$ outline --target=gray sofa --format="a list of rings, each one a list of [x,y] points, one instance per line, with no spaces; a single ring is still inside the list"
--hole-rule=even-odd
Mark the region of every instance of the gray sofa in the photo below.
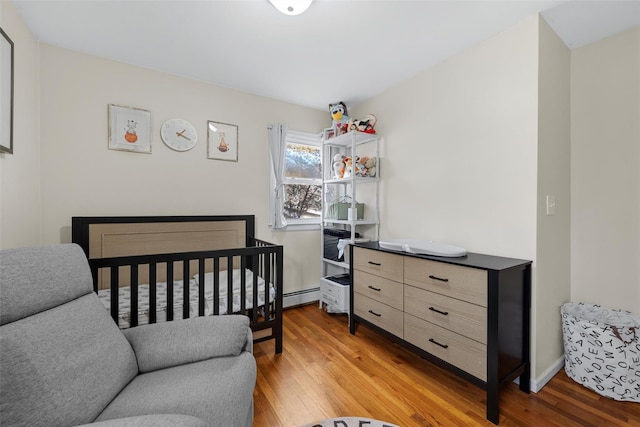
[[[253,394],[256,378],[256,368],[248,319],[243,316],[211,316],[142,326],[121,332],[93,291],[91,274],[84,252],[76,244],[0,250],[0,419],[3,426],[71,426],[92,423],[97,426],[251,426],[253,422]]]

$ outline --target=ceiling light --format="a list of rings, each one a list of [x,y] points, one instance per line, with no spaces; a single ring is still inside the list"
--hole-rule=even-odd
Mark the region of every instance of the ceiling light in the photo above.
[[[308,9],[311,4],[313,0],[269,0],[279,11],[287,15],[298,15],[302,13]]]

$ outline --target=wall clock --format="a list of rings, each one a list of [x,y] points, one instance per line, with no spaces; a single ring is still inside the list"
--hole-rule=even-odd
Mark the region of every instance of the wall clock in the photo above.
[[[198,136],[195,127],[187,120],[176,118],[168,119],[162,126],[160,132],[163,142],[170,148],[177,151],[187,151],[194,147],[197,141]]]

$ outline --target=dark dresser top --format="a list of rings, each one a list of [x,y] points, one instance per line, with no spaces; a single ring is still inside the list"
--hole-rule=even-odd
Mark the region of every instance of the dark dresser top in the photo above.
[[[370,241],[372,242],[355,243],[354,246],[407,256],[441,262],[474,268],[499,271],[519,267],[524,267],[531,264],[531,261],[476,253],[467,253],[467,255],[460,257],[447,257],[419,254],[415,254],[383,248],[379,246],[378,241]]]

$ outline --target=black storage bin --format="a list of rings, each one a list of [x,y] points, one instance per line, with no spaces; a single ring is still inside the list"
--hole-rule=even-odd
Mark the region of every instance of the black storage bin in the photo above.
[[[332,229],[328,228],[324,230],[324,258],[335,261],[342,261],[344,257],[338,258],[338,250],[337,246],[340,239],[350,238],[351,232],[347,230],[337,229]],[[355,233],[355,237],[359,237],[359,233]]]

